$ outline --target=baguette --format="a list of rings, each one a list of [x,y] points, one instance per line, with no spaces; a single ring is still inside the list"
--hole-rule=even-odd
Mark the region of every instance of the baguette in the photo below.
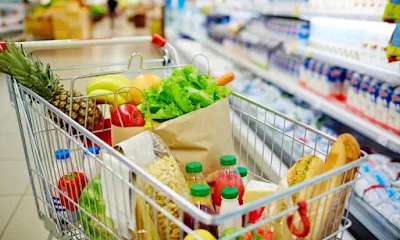
[[[341,222],[341,218],[343,211],[348,191],[351,190],[351,185],[338,191],[332,193],[327,196],[322,198],[311,205],[311,212],[314,216],[310,216],[310,221],[315,223],[311,227],[311,231],[309,235],[306,239],[321,239],[331,234],[338,229]],[[360,148],[358,143],[352,135],[348,134],[341,134],[333,145],[331,150],[328,155],[324,167],[324,173],[349,163],[356,160],[360,157]],[[354,168],[347,172],[336,176],[323,182],[320,185],[322,189],[321,194],[352,180],[355,178],[357,172]]]
[[[314,177],[318,175],[323,171],[324,163],[321,159],[314,155],[309,155],[311,156],[306,156],[297,161],[288,171],[286,174],[286,177],[281,180],[278,187],[278,192],[309,179]],[[298,200],[305,200],[313,197],[319,195],[321,189],[316,189],[312,186],[301,190],[299,193],[294,194],[289,198],[282,199],[274,202],[266,213],[269,217],[274,216],[280,212],[286,209],[291,207],[296,204]],[[267,229],[273,229],[274,235],[274,239],[278,240],[281,239],[289,239],[293,236],[287,226],[283,218],[280,218],[267,225]]]

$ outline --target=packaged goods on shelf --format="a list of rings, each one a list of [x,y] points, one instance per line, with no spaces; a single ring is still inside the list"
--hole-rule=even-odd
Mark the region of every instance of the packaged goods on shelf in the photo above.
[[[390,158],[384,155],[377,154],[369,155],[369,160],[360,167],[360,172],[363,176],[355,185],[355,192],[368,203],[393,224],[398,227],[400,227],[400,195],[398,191],[398,184],[397,184],[400,171],[400,163],[392,161]]]
[[[399,111],[399,101],[398,97],[400,90],[396,90],[398,85],[386,83],[383,81],[364,74],[328,64],[322,62],[311,58],[303,58],[300,70],[300,81],[302,85],[317,93],[327,97],[332,97],[340,101],[345,102],[348,108],[355,113],[375,123],[396,133],[400,133],[398,123],[400,122]]]
[[[339,55],[365,63],[376,65],[388,69],[392,69],[393,67],[387,63],[386,49],[394,29],[396,25],[385,23],[338,19],[324,18],[318,18],[310,19],[310,37],[309,42],[311,46],[324,51]]]
[[[301,59],[299,56],[293,55],[288,55],[281,51],[279,51],[271,54],[270,61],[271,65],[296,77],[296,79],[299,75],[301,63]]]

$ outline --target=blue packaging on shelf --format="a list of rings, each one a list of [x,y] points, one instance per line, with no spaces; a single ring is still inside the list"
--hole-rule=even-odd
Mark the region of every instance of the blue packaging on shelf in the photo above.
[[[368,116],[372,117],[370,118],[375,118],[375,111],[377,108],[377,99],[382,83],[380,80],[374,78],[371,81],[368,88],[368,97],[369,101],[367,104],[367,108],[366,108]]]

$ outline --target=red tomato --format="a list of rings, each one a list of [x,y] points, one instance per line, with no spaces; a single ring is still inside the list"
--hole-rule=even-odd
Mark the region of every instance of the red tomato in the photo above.
[[[117,107],[119,108],[111,110],[111,121],[113,125],[121,127],[123,127],[144,126],[144,118],[142,112],[135,106],[131,104],[124,104],[119,106]],[[120,121],[119,114],[121,118],[121,120]],[[122,119],[122,124],[121,122]]]

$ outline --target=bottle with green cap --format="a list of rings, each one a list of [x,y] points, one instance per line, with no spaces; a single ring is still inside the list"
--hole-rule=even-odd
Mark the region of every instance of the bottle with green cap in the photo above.
[[[213,199],[214,204],[216,208],[217,212],[219,212],[219,208],[221,205],[222,198],[221,193],[223,188],[228,187],[235,187],[238,191],[238,196],[239,204],[243,204],[242,199],[244,192],[244,187],[243,182],[236,166],[237,161],[235,156],[231,155],[225,155],[220,158],[221,169],[218,174],[215,181]]]
[[[190,188],[191,202],[198,208],[207,213],[211,214],[215,214],[213,204],[210,195],[210,186],[206,184],[192,184]],[[217,226],[213,225],[208,225],[201,223],[201,222],[197,224],[196,219],[189,214],[185,212],[183,218],[185,225],[189,227],[195,231],[195,227],[198,229],[204,229],[210,232],[216,238],[218,238]]]
[[[189,162],[191,163],[187,163],[185,167],[186,174],[186,178],[188,185],[190,191],[191,185],[196,184],[207,184],[207,183],[204,176],[202,172],[203,168],[202,164],[199,162]]]
[[[220,210],[220,214],[233,211],[233,210],[238,208],[240,206],[238,196],[239,198],[239,192],[237,188],[233,187],[226,187],[221,190],[222,200]],[[238,216],[232,217],[225,220],[219,227],[219,233],[221,236],[221,234],[225,229],[237,227],[242,227],[242,216]]]
[[[244,185],[246,188],[247,182],[248,184],[248,179],[247,177],[248,173],[247,168],[243,167],[238,167],[238,171],[240,175]]]

